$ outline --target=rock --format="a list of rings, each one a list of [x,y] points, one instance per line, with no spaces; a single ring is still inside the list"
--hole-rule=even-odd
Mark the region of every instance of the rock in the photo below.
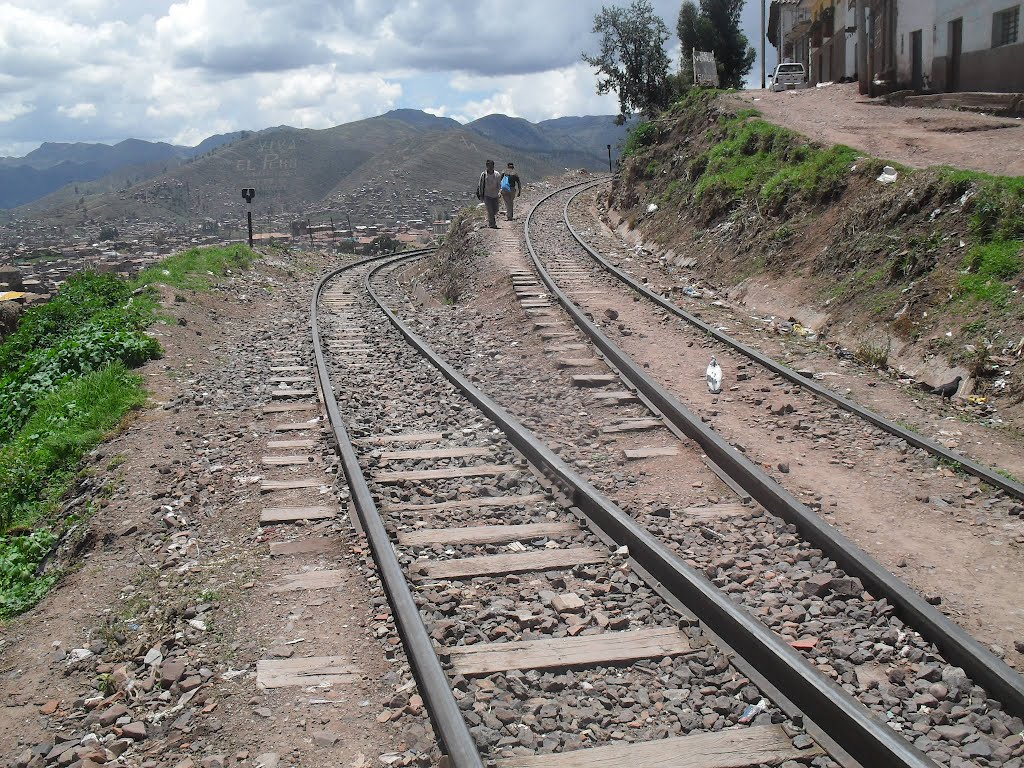
[[[160,664],[160,681],[161,685],[164,689],[168,689],[181,679],[185,672],[186,666],[185,662],[180,660],[170,660]]]
[[[787,475],[790,471],[790,467],[788,462],[781,462],[776,466],[780,472]]]
[[[941,679],[950,691],[962,691],[966,690],[970,687],[970,683],[964,669],[953,666],[947,666],[942,670]]]
[[[942,738],[956,743],[961,744],[970,736],[976,732],[971,727],[964,725],[940,725],[934,727]]]
[[[585,607],[585,602],[575,593],[570,592],[558,595],[552,599],[551,604],[552,609],[559,613],[582,613]]]
[[[280,758],[278,753],[269,752],[258,756],[253,763],[254,768],[277,768]]]
[[[53,714],[58,708],[60,703],[59,700],[51,699],[41,706],[39,710],[40,714],[47,715]]]
[[[115,758],[120,756],[130,748],[133,741],[123,738],[114,741],[106,745],[106,748]]]
[[[828,582],[828,587],[832,592],[841,597],[858,597],[863,593],[864,589],[860,579],[855,577],[843,577],[841,578],[833,578]]]
[[[785,415],[795,412],[794,406],[789,401],[779,401],[770,406],[770,412],[774,415],[778,416]]]
[[[604,310],[604,314],[607,319],[614,321],[618,319],[619,315],[618,311],[612,308],[608,308]]]
[[[95,717],[94,722],[98,722],[103,727],[108,727],[112,725],[121,717],[129,714],[127,707],[119,703],[117,703],[100,712],[91,714],[86,720],[87,721],[91,718]]]
[[[121,730],[122,737],[136,741],[141,741],[146,739],[147,735],[145,724],[140,721],[134,721],[123,726]]]
[[[803,595],[810,597],[819,597],[826,594],[833,579],[832,575],[825,573],[816,573],[802,583],[800,588]]]
[[[341,735],[327,731],[316,731],[311,734],[313,743],[317,746],[322,747],[334,747],[341,739]]]

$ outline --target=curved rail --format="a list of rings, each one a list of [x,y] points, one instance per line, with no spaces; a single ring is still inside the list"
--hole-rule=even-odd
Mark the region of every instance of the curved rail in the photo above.
[[[338,274],[367,264],[384,257],[378,256],[358,261],[330,272],[319,282],[313,294],[310,313],[315,361],[322,395],[352,499],[369,544],[415,679],[437,736],[453,768],[483,768],[483,763],[456,702],[447,678],[436,654],[382,520],[360,467],[353,447],[343,423],[324,357],[317,318],[317,304],[327,282]]]
[[[651,378],[586,316],[557,285],[540,261],[530,238],[531,221],[539,206],[554,195],[565,192],[565,187],[543,197],[526,217],[525,228],[527,249],[541,279],[577,325],[629,383],[653,403],[665,419],[697,443],[710,459],[728,474],[748,493],[771,513],[795,525],[806,540],[823,550],[848,573],[859,578],[874,595],[887,598],[901,616],[939,649],[949,661],[961,667],[977,682],[1015,714],[1024,713],[1024,678],[891,573],[852,541],[825,522],[693,414],[671,393]]]
[[[643,285],[609,262],[582,238],[569,222],[568,208],[575,198],[591,187],[603,183],[603,179],[588,184],[573,195],[566,203],[563,213],[564,222],[570,234],[602,268],[667,311],[744,355],[774,373],[880,428],[937,457],[960,465],[965,471],[1019,499],[1024,500],[1024,485],[999,474],[992,469],[915,432],[911,431],[892,421],[838,394],[711,326],[683,309],[667,298]]]
[[[391,311],[369,283],[375,272],[410,255],[402,255],[386,261],[366,272],[363,286],[398,331],[456,388],[502,430],[505,437],[540,473],[554,479],[570,493],[574,504],[594,526],[620,545],[628,546],[630,556],[669,593],[682,602],[796,705],[816,721],[843,749],[865,766],[876,768],[934,768],[935,764],[901,736],[875,718],[847,692],[813,668],[799,653],[720,591],[705,578],[570,467],[490,397],[478,389],[434,351]]]

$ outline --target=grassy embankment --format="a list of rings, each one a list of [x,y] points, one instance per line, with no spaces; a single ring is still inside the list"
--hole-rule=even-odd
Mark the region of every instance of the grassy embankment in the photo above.
[[[952,168],[916,170],[898,166],[899,182],[886,187],[874,181],[886,162],[842,145],[827,147],[812,145],[805,137],[761,119],[757,111],[724,109],[716,91],[694,90],[654,122],[641,123],[631,132],[624,150],[624,172],[612,201],[635,221],[643,216],[643,204],[654,198],[662,208],[655,216],[664,221],[689,221],[694,240],[715,224],[737,219],[736,238],[745,238],[743,250],[759,253],[742,268],[764,270],[766,256],[786,271],[806,253],[800,236],[836,203],[844,206],[822,255],[812,254],[810,270],[826,279],[833,297],[863,301],[878,318],[894,318],[893,333],[914,340],[929,335],[930,316],[965,320],[958,348],[991,346],[1001,326],[1003,340],[1023,316],[1014,292],[1024,270],[1024,178],[995,176]],[[943,351],[956,363],[958,351],[950,344]],[[666,225],[667,237],[679,237]]]
[[[159,344],[145,330],[160,318],[153,283],[163,283],[177,288],[202,290],[228,271],[249,266],[254,256],[246,247],[195,249],[170,257],[129,282],[112,276],[85,272],[68,280],[51,302],[25,312],[18,329],[0,347],[0,619],[30,608],[46,593],[60,575],[54,571],[40,573],[45,558],[76,519],[61,515],[61,501],[75,481],[80,460],[119,425],[126,414],[146,401],[141,379],[128,370],[162,354]]]

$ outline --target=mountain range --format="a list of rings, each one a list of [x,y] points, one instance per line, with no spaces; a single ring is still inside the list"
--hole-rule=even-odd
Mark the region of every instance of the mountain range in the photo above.
[[[22,158],[0,158],[0,207],[30,216],[74,220],[88,212],[89,218],[181,218],[197,214],[211,216],[237,207],[240,187],[254,187],[261,202],[292,210],[331,207],[333,203],[371,187],[385,193],[392,182],[399,194],[415,194],[422,189],[463,194],[472,189],[486,157],[495,160],[499,168],[512,159],[525,179],[537,179],[569,168],[607,169],[609,144],[614,156],[630,125],[616,125],[614,116],[564,117],[535,123],[503,115],[490,115],[467,124],[412,109],[397,109],[382,115],[325,129],[298,129],[287,126],[211,136],[193,148],[131,139],[116,144],[46,143]]]

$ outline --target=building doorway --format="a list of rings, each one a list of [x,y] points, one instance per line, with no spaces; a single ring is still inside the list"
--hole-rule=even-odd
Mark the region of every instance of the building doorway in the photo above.
[[[911,46],[912,70],[911,87],[916,91],[920,91],[923,86],[923,53],[922,30],[918,30],[911,33]]]
[[[946,86],[946,92],[956,92],[960,89],[963,19],[959,18],[948,22],[948,56]]]

